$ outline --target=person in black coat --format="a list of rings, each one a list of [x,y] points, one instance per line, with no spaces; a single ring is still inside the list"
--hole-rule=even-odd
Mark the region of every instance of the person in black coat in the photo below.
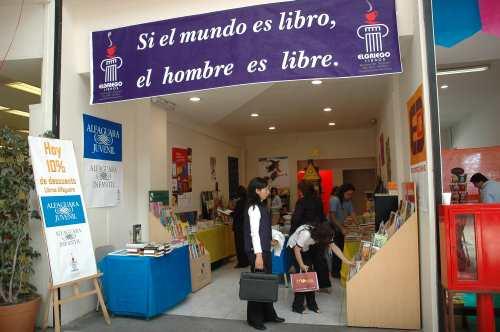
[[[247,195],[245,187],[240,185],[237,190],[237,200],[235,208],[232,214],[233,220],[233,228],[235,244],[236,251],[237,257],[237,264],[234,268],[244,268],[249,266],[249,262],[247,254],[245,251],[244,242],[244,229],[245,213]]]
[[[260,271],[268,274],[272,274],[272,266],[271,245],[272,237],[271,218],[268,209],[263,204],[270,193],[268,184],[266,180],[261,178],[254,178],[248,186],[247,199],[247,207],[245,216],[244,231],[244,237],[245,249],[248,255],[252,272]],[[247,320],[248,324],[258,330],[266,330],[264,322],[274,322],[281,323],[285,320],[277,316],[272,303],[265,303],[248,301],[247,310]]]
[[[290,234],[292,234],[301,226],[305,224],[318,225],[326,221],[325,215],[323,209],[323,204],[320,198],[317,194],[312,183],[307,181],[302,181],[299,185],[299,189],[302,193],[303,197],[297,201],[291,222]],[[320,249],[319,247],[313,247],[310,254],[313,259],[318,278],[319,288],[323,291],[330,292],[331,284],[329,273],[328,264],[325,257],[325,251]],[[298,270],[299,266],[296,266],[296,270]]]

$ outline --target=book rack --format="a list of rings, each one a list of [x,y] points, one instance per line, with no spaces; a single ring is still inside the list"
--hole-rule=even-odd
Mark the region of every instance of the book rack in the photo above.
[[[419,251],[418,220],[417,213],[414,213],[387,242],[346,284],[347,320],[349,326],[419,330],[421,326],[419,259]]]

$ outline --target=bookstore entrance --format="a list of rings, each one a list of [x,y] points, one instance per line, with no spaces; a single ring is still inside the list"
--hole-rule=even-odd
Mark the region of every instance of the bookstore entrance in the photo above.
[[[280,281],[275,310],[287,323],[431,330],[437,319],[436,299],[433,183],[430,168],[432,153],[425,51],[420,1],[318,1],[263,4],[229,10],[229,6],[248,6],[248,2],[209,5],[198,13],[185,4],[156,3],[149,7],[129,0],[121,13],[125,1],[87,2],[65,0],[64,5],[63,32],[74,36],[62,40],[61,138],[73,141],[82,177],[94,247],[110,249],[97,259],[108,309],[115,315],[160,319],[163,314],[246,321],[246,302],[239,300],[239,274],[250,269],[241,252],[242,241],[234,214],[250,181],[256,177],[266,178],[270,188],[269,213],[273,229],[272,272]],[[302,313],[292,312],[294,255],[287,247],[292,223],[305,197],[311,194],[321,202],[321,222],[332,222],[336,199],[351,201],[352,211],[342,229],[343,243],[335,242],[350,264],[340,264],[327,249],[319,255],[326,271],[315,295],[319,310],[306,310]],[[86,131],[98,127],[120,128],[121,160],[114,160],[119,180],[110,192],[84,183],[94,175],[84,154],[89,139],[107,150],[117,138]],[[93,303],[86,308],[74,306],[63,311],[63,324],[78,318],[93,308]],[[91,31],[90,59],[70,52],[87,43]],[[39,289],[47,288],[42,277],[36,281]],[[302,184],[311,183],[313,190],[309,193]],[[171,13],[171,20],[158,13]]]

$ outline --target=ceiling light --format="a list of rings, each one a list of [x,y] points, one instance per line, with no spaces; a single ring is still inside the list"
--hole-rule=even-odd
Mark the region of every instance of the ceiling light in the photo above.
[[[191,97],[189,100],[193,102],[199,102],[201,99],[202,98],[196,97]]]
[[[275,126],[271,126],[270,125],[269,130],[274,130],[277,128]]]
[[[337,124],[334,122],[329,122],[329,126],[334,126]]]
[[[6,110],[10,109],[9,108],[2,106],[0,106],[0,111]]]
[[[10,83],[4,84],[8,87],[16,89],[33,94],[41,96],[41,88],[21,82],[12,82],[14,83]]]
[[[30,117],[30,113],[28,112],[16,110],[5,110],[4,112],[15,115],[26,117]]]
[[[259,114],[257,113],[253,113],[249,116],[254,117],[259,117]]]
[[[325,112],[331,112],[332,110],[332,108],[331,107],[327,107],[322,110]]]
[[[323,83],[321,80],[314,80],[310,82],[312,83],[311,84],[315,85],[319,85]]]
[[[29,130],[17,130],[18,132],[26,134],[29,134]]]
[[[489,66],[474,66],[476,67],[472,67],[454,68],[438,70],[437,75],[438,76],[461,74],[477,72],[481,72],[485,71],[489,69]]]
[[[447,89],[449,86],[446,84],[444,84],[439,87],[442,89]]]

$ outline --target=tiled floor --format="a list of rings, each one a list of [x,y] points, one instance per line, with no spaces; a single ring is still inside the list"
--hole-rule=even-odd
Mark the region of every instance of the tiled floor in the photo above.
[[[183,303],[167,313],[169,315],[176,315],[200,317],[223,319],[240,320],[246,320],[246,302],[240,301],[238,297],[239,286],[238,285],[240,273],[245,270],[233,268],[234,262],[229,263],[217,269],[212,272],[212,283],[199,291],[190,295]],[[332,294],[317,294],[316,298],[321,312],[318,314],[307,311],[302,315],[291,312],[291,306],[293,299],[293,293],[291,289],[281,286],[279,292],[279,300],[275,304],[275,308],[279,316],[285,318],[288,323],[312,324],[317,325],[346,325],[345,310],[345,292],[336,278],[332,290]]]

